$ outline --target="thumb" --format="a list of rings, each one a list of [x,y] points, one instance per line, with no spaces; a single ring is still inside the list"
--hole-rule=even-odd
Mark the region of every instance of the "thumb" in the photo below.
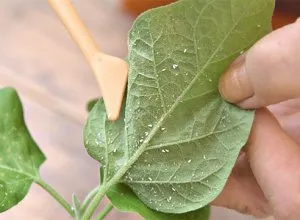
[[[220,80],[219,89],[222,96],[230,102],[238,105],[243,108],[257,108],[264,107],[271,104],[275,104],[290,99],[300,97],[300,64],[299,60],[300,46],[300,20],[290,25],[284,27],[273,32],[261,40],[255,45],[244,55],[239,58],[233,63]]]

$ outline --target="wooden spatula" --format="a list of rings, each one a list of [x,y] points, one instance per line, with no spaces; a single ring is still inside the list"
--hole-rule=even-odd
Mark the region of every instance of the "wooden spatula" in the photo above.
[[[97,46],[91,35],[79,16],[71,2],[71,0],[48,0],[50,4],[74,39],[76,41],[91,67],[99,85],[104,101],[109,120],[116,120],[119,116],[127,80],[128,72],[128,64],[122,59],[105,54],[100,51]]]

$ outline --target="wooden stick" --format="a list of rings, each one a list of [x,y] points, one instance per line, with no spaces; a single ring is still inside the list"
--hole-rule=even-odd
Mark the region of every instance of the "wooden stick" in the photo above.
[[[97,46],[90,33],[82,21],[75,9],[70,0],[48,0],[50,4],[57,14],[75,41],[78,45],[88,61],[90,63],[92,59],[96,54],[100,52]]]
[[[79,46],[89,63],[98,82],[105,104],[107,113],[109,120],[114,120],[118,119],[127,82],[128,68],[128,64],[124,60],[100,52],[96,44],[88,30],[80,18],[70,0],[48,0],[50,5],[51,5],[65,26]]]

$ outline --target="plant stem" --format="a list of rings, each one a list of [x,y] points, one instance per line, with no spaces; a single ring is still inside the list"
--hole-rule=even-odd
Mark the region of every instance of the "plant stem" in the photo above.
[[[35,182],[37,184],[40,186],[52,196],[64,209],[73,217],[74,217],[74,213],[70,204],[57,192],[49,185],[41,179],[36,179]]]
[[[113,184],[109,184],[110,181],[109,180],[108,184],[104,185],[103,184],[97,192],[95,196],[90,204],[90,205],[86,210],[86,211],[83,216],[83,220],[89,220],[92,216],[95,211],[104,197],[107,191],[111,186]]]
[[[99,189],[99,185],[98,187],[94,188],[86,197],[82,205],[81,211],[81,215],[83,212],[84,214],[86,210],[92,200],[93,200]]]
[[[107,206],[106,205],[102,212],[99,213],[99,215],[97,215],[96,220],[103,220],[110,212],[114,207],[110,202]]]
[[[132,165],[143,152],[143,151],[145,147],[138,149],[134,155],[128,162],[127,164],[120,169],[119,170],[108,182],[105,182],[106,179],[104,175],[103,185],[99,188],[99,189],[93,200],[91,201],[90,205],[83,214],[83,220],[90,220],[90,219],[97,208],[104,197],[107,191],[114,185],[118,183],[118,182],[126,172]]]

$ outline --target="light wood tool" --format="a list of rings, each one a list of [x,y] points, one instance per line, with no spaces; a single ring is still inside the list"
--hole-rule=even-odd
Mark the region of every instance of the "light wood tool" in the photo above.
[[[104,101],[106,108],[108,119],[113,121],[118,119],[120,112],[128,75],[128,63],[119,58],[102,53],[98,48],[87,28],[82,21],[71,2],[71,0],[48,0],[49,3],[55,11],[71,35],[77,43],[87,60],[98,82]]]

